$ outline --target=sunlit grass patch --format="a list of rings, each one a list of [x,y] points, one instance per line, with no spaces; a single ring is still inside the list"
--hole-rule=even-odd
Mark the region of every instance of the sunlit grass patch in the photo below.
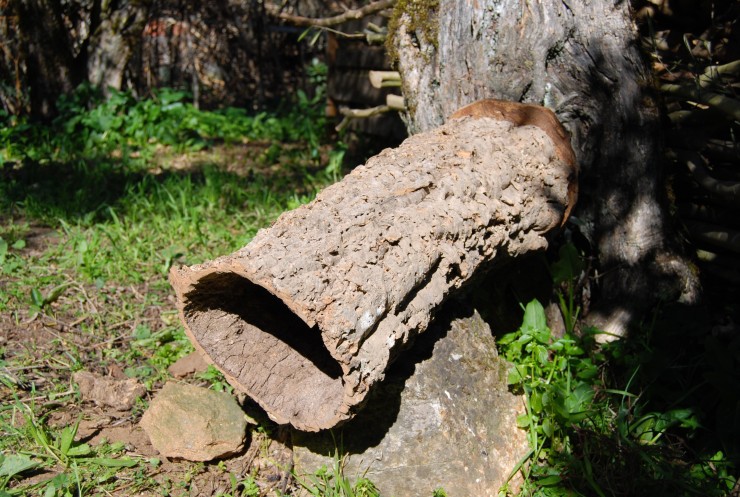
[[[158,465],[132,454],[129,446],[81,441],[78,420],[88,423],[96,415],[92,405],[83,403],[71,373],[83,370],[102,375],[137,379],[151,394],[170,378],[167,367],[192,350],[177,315],[167,275],[171,266],[201,262],[237,250],[284,211],[311,200],[316,192],[336,179],[342,151],[322,142],[325,128],[312,109],[302,108],[294,115],[261,114],[252,116],[235,109],[213,113],[201,112],[186,103],[183,94],[163,92],[153,101],[135,102],[129,95],[115,94],[108,101],[85,100],[85,94],[71,97],[56,123],[46,127],[17,120],[0,131],[0,398],[0,486],[0,495],[87,495],[146,490],[180,493],[189,486],[187,463],[177,481],[154,479]],[[126,413],[116,414],[112,422],[132,426],[147,406],[145,397]],[[255,492],[254,480],[226,472],[234,490]],[[193,378],[217,388],[223,378]]]

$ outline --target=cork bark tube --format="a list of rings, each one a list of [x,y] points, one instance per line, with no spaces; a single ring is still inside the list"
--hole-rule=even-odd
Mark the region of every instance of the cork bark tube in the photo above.
[[[427,328],[435,310],[447,297],[497,258],[506,258],[546,248],[548,232],[559,227],[575,201],[575,159],[566,134],[553,114],[545,108],[488,100],[461,109],[446,124],[430,132],[412,136],[396,149],[387,149],[317,196],[313,202],[282,215],[269,229],[261,230],[248,245],[232,254],[197,266],[173,268],[170,275],[187,333],[198,350],[223,373],[231,384],[258,402],[274,420],[309,432],[330,428],[352,417],[360,408],[369,390],[384,377],[384,371],[410,341]]]

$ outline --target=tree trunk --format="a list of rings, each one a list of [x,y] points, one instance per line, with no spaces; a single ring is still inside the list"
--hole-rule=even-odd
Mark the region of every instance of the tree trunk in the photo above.
[[[673,247],[661,198],[659,115],[654,97],[650,72],[640,53],[628,2],[543,0],[534,2],[523,0],[440,0],[435,10],[421,9],[396,10],[392,38],[408,108],[407,123],[411,132],[424,131],[442,123],[457,108],[477,99],[488,98],[537,103],[552,109],[570,133],[580,169],[580,196],[574,225],[584,234],[597,254],[602,296],[596,309],[589,319],[608,333],[622,337],[632,323],[660,299],[696,299],[698,283],[687,262]]]
[[[191,268],[173,268],[170,277],[177,294],[181,315],[191,340],[225,375],[234,386],[256,399],[274,420],[310,431],[329,428],[355,415],[372,386],[383,379],[386,368],[403,348],[428,326],[434,312],[449,295],[494,262],[546,248],[548,232],[562,224],[573,201],[574,157],[562,129],[552,113],[539,107],[484,102],[461,111],[458,118],[437,129],[411,137],[396,149],[387,149],[335,185],[326,189],[310,204],[283,215],[270,229],[261,231],[249,245],[229,256]]]
[[[88,45],[87,67],[88,79],[90,83],[105,90],[110,87],[121,90],[125,87],[125,72],[134,52],[141,43],[140,37],[147,19],[146,2],[115,2],[115,9],[113,3],[106,2],[99,14],[98,22],[94,24],[96,29],[92,30]]]
[[[84,69],[79,63],[73,44],[74,36],[64,22],[63,6],[59,2],[43,0],[14,0],[9,3],[9,12],[18,17],[19,45],[22,52],[20,58],[25,66],[25,84],[28,88],[29,94],[30,112],[33,117],[48,118],[56,113],[56,100],[60,94],[69,92],[84,80]]]

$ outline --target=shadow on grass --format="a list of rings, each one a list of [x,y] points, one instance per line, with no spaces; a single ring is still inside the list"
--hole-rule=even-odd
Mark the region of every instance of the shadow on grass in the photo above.
[[[627,391],[620,402],[613,401],[613,431],[598,429],[599,421],[571,427],[572,452],[555,460],[566,483],[581,495],[648,496],[696,495],[707,496],[725,496],[731,491],[740,461],[740,338],[736,330],[723,329],[716,324],[717,311],[712,305],[690,306],[672,304],[655,311],[654,321],[644,326],[643,333],[605,347],[607,359],[605,373],[611,379],[604,384],[616,391],[596,395],[614,394],[611,399],[620,399],[619,390]]]
[[[134,174],[128,171],[118,163],[111,161],[99,162],[95,164],[85,162],[40,164],[30,161],[23,164],[6,163],[0,171],[0,211],[3,215],[20,216],[39,220],[43,222],[87,220],[93,221],[105,206],[113,205],[125,192],[130,185],[141,179],[141,175]]]
[[[55,227],[60,222],[90,224],[110,218],[109,207],[116,208],[128,202],[135,201],[135,197],[146,199],[156,194],[160,185],[177,185],[178,194],[198,193],[208,198],[191,198],[194,205],[210,200],[216,202],[219,208],[230,210],[242,209],[249,198],[270,197],[285,199],[298,194],[309,194],[317,188],[315,178],[304,168],[292,165],[262,174],[251,168],[243,170],[226,169],[217,156],[208,161],[195,161],[180,169],[145,169],[140,166],[132,166],[126,161],[108,158],[96,161],[80,160],[70,162],[42,164],[30,161],[23,163],[6,163],[0,170],[0,218],[19,218]]]

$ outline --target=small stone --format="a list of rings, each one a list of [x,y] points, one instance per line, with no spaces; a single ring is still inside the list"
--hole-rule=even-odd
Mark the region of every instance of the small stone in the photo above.
[[[85,371],[78,371],[73,376],[74,381],[78,384],[82,398],[86,400],[94,402],[97,406],[108,406],[120,411],[125,411],[131,409],[134,405],[135,401],[146,393],[146,388],[134,379],[118,379],[110,377],[106,377],[93,373]]]
[[[140,425],[148,435],[153,445],[163,456],[194,461],[208,461],[238,453],[243,449],[246,436],[246,420],[243,412],[233,397],[228,394],[186,384],[168,382],[152,401],[142,418]]]
[[[194,351],[189,354],[179,359],[168,368],[169,373],[176,378],[183,378],[192,374],[206,371],[208,364],[201,354],[197,351]]]

